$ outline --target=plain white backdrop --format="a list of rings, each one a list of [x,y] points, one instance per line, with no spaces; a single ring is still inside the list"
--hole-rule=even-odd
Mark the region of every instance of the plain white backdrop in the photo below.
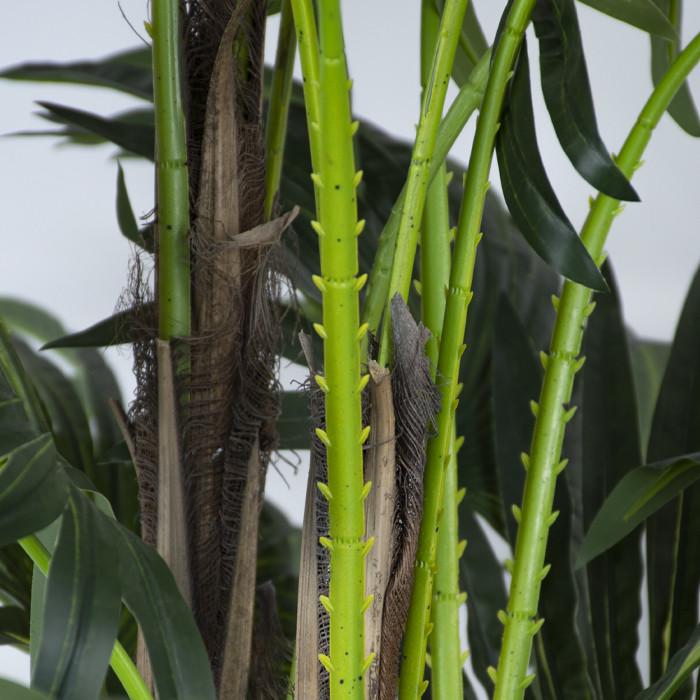
[[[0,204],[2,235],[0,262],[0,295],[12,295],[38,303],[55,313],[71,331],[82,328],[112,313],[125,284],[130,248],[119,233],[114,212],[116,165],[111,147],[92,149],[58,148],[53,138],[4,138],[0,139]],[[641,336],[670,339],[691,277],[700,260],[698,168],[700,147],[666,116],[656,132],[634,183],[643,203],[630,205],[616,221],[608,248],[615,266],[629,325]],[[348,58],[354,84],[353,99],[355,112],[398,136],[412,139],[418,112],[418,60],[419,0],[355,0],[344,3]],[[136,46],[140,40],[122,17],[117,0],[52,2],[45,0],[27,0],[13,4],[3,15],[0,46],[0,68],[26,61],[65,61],[92,58]],[[601,134],[611,151],[619,148],[651,89],[648,36],[579,4],[582,28]],[[136,105],[138,101],[112,91],[37,83],[27,84],[0,81],[0,134],[47,126],[33,115],[36,100],[49,100],[107,114]],[[578,177],[562,154],[536,87],[536,118],[542,155],[560,200],[573,223],[580,226],[587,211],[590,188]],[[301,467],[296,475],[283,465],[284,480],[271,469],[267,493],[298,524],[301,520],[306,475]],[[146,215],[152,208],[152,171],[147,164],[125,161],[127,183],[137,214]],[[0,676],[28,679],[28,663],[20,653],[4,649],[0,651]],[[476,0],[476,8],[488,39],[492,39],[504,2]],[[119,376],[127,400],[133,389],[128,352],[113,350],[106,354]],[[148,12],[145,0],[123,0],[120,7],[139,31]],[[685,39],[700,29],[700,3],[685,3]],[[459,139],[451,155],[466,163],[473,125]],[[273,58],[277,21],[272,18],[266,54]],[[690,80],[695,93],[700,96],[700,73]],[[500,189],[495,168],[491,178],[495,189]],[[535,42],[530,41],[533,68]]]

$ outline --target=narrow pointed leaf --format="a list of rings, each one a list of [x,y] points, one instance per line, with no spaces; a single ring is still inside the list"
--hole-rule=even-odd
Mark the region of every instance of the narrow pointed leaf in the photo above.
[[[548,180],[537,145],[533,111],[530,92],[530,82],[526,47],[523,43],[515,74],[509,87],[496,145],[501,181],[507,205],[519,228],[534,250],[558,272],[568,278],[596,290],[605,291],[606,287],[603,277],[564,213]]]
[[[582,2],[608,15],[652,34],[673,41],[677,36],[675,29],[666,16],[659,8],[654,0],[579,0]]]
[[[32,685],[58,699],[87,698],[97,697],[104,681],[118,628],[120,605],[120,589],[118,577],[107,574],[115,562],[116,549],[97,512],[92,505],[75,490],[64,512],[59,537],[51,562],[47,579],[40,648],[32,676]]]
[[[680,38],[682,16],[682,3],[675,0],[654,0],[659,10],[673,22],[676,35],[672,41],[665,40],[657,36],[651,36],[651,46],[652,54],[651,59],[652,77],[655,86],[659,83],[682,48]],[[684,82],[668,107],[668,113],[682,129],[692,136],[700,137],[700,117],[688,83]]]
[[[29,639],[29,629],[27,613],[24,609],[14,605],[4,605],[0,607],[0,645],[4,645],[23,646],[27,644]]]
[[[126,186],[124,174],[121,164],[118,162],[116,207],[117,217],[120,230],[127,239],[143,247],[143,241],[140,234],[136,218],[133,211]]]
[[[693,671],[700,666],[700,625],[695,628],[688,641],[671,659],[665,672],[661,678],[649,688],[638,695],[636,700],[668,700],[673,697],[677,697],[676,693],[683,685]]]
[[[148,100],[152,100],[152,77],[151,54],[149,47],[141,47],[114,54],[98,60],[67,63],[29,63],[12,66],[0,72],[0,77],[13,80],[81,84],[115,89]]]
[[[41,349],[89,347],[106,347],[135,342],[143,337],[143,332],[136,322],[137,311],[130,309],[117,313],[81,331],[60,337],[44,344]],[[143,309],[138,311],[143,314]]]
[[[37,103],[46,110],[51,120],[70,126],[79,128],[106,140],[134,154],[150,160],[154,159],[154,129],[152,125],[140,123],[126,118],[107,118],[85,111],[48,102]]]
[[[616,199],[632,201],[638,201],[638,196],[626,178],[614,163],[599,134],[574,0],[538,0],[533,15],[533,21],[540,47],[541,82],[546,105],[560,144],[579,174],[598,190]]]

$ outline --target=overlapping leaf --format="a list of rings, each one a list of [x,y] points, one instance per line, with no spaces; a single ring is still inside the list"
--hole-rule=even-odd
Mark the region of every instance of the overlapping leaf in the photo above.
[[[574,0],[538,0],[532,17],[540,48],[541,82],[546,105],[560,144],[577,171],[592,185],[603,193],[620,200],[638,201],[638,196],[626,178],[614,163],[599,134]]]
[[[549,182],[538,150],[530,91],[530,83],[526,44],[521,49],[515,74],[510,84],[498,134],[496,148],[503,192],[509,209],[519,228],[535,251],[560,273],[572,280],[597,290],[605,291],[606,287],[602,275],[564,213]]]
[[[652,34],[672,40],[677,36],[673,26],[668,19],[655,3],[655,0],[580,0],[581,2],[606,14]]]

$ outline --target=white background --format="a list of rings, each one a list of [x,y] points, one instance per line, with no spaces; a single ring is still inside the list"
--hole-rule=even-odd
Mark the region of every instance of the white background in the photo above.
[[[1,138],[0,143],[0,191],[2,239],[0,258],[0,294],[30,299],[57,314],[71,331],[79,329],[111,314],[125,284],[130,248],[118,232],[114,209],[116,167],[112,148],[91,149],[57,148],[53,139]],[[647,337],[670,339],[690,279],[700,259],[698,167],[700,147],[666,116],[658,128],[634,183],[644,202],[628,205],[625,214],[617,219],[609,247],[622,292],[627,320],[634,330]],[[355,0],[344,3],[349,65],[354,82],[354,109],[358,114],[407,139],[412,139],[418,111],[418,58],[419,2],[415,0]],[[61,4],[44,0],[25,0],[6,7],[0,32],[0,68],[24,61],[65,61],[97,57],[137,45],[139,40],[121,16],[116,0],[70,0]],[[578,5],[601,134],[611,151],[619,148],[651,88],[648,37],[641,32]],[[107,114],[136,105],[138,101],[115,92],[76,87],[4,82],[0,82],[0,134],[45,127],[45,123],[33,116],[35,99],[49,100]],[[536,114],[541,150],[552,182],[572,222],[579,226],[586,213],[590,189],[576,174],[561,153],[540,98],[536,97]],[[301,520],[305,475],[282,467],[287,483],[274,472],[269,476],[268,493],[297,523]],[[152,207],[152,175],[149,165],[125,161],[128,187],[138,215],[146,215]],[[0,649],[0,676],[27,679],[27,662],[18,652]],[[477,1],[477,9],[488,40],[492,39],[503,2]],[[119,376],[127,398],[133,389],[128,352],[110,351],[108,357]],[[139,31],[148,11],[144,0],[123,0],[121,8]],[[685,38],[700,30],[700,4],[686,2]],[[465,163],[473,130],[468,128],[455,146],[453,156]],[[272,20],[266,55],[272,59],[277,22]],[[696,95],[700,95],[700,73],[690,80]],[[495,168],[492,183],[499,190]]]

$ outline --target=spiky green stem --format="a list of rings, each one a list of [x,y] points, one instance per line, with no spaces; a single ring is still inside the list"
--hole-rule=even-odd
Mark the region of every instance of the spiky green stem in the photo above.
[[[418,237],[426,195],[430,181],[429,173],[455,54],[464,15],[469,0],[447,0],[442,15],[436,41],[430,73],[425,85],[418,127],[405,188],[404,202],[399,222],[388,293],[385,302],[385,310],[378,361],[383,366],[387,365],[391,351],[390,306],[392,298],[398,293],[406,301],[410,289]]]
[[[437,433],[429,440],[424,478],[423,512],[416,559],[414,583],[404,642],[404,659],[401,672],[400,687],[400,700],[414,700],[420,695],[425,661],[426,635],[430,613],[438,527],[438,515],[441,503],[445,470],[449,462],[451,426],[455,415],[458,377],[469,303],[472,295],[472,280],[489,173],[506,86],[536,0],[514,0],[505,21],[505,28],[496,48],[469,161],[454,248],[438,363],[438,373],[441,396],[441,406],[437,421]]]
[[[468,82],[463,85],[440,125],[430,165],[428,181],[432,182],[454,143],[472,114],[481,104],[489,72],[490,52],[483,56],[472,72]],[[380,236],[377,252],[369,278],[362,316],[363,321],[367,322],[372,333],[377,333],[387,297],[399,222],[405,201],[406,189],[405,184],[393,207],[389,218]]]
[[[156,143],[157,257],[157,284],[160,339],[189,336],[191,326],[190,297],[189,212],[189,196],[185,121],[182,103],[182,79],[180,65],[179,1],[175,0],[152,0],[152,15],[154,103]]]
[[[361,394],[369,376],[361,377],[359,346],[362,334],[359,324],[359,292],[364,280],[358,277],[358,237],[364,222],[358,222],[356,190],[362,174],[355,171],[352,135],[356,126],[351,121],[349,88],[339,0],[322,0],[318,6],[319,30],[318,123],[310,125],[318,131],[317,151],[312,156],[318,204],[318,221],[312,224],[319,237],[321,276],[313,278],[323,297],[323,325],[314,326],[324,342],[324,377],[317,376],[316,381],[325,393],[326,428],[316,433],[327,449],[328,483],[319,487],[329,502],[329,538],[321,538],[330,553],[329,598],[322,601],[330,618],[330,657],[319,656],[329,675],[331,700],[363,698],[363,678],[367,663],[364,656],[364,559],[371,542],[364,542],[364,490],[362,446],[368,436],[368,429],[362,426]],[[307,113],[311,122],[314,106],[307,104]]]
[[[591,302],[591,290],[567,280],[560,300],[555,300],[557,316],[548,355],[542,352],[545,374],[536,415],[530,455],[523,460],[527,468],[522,508],[514,507],[514,514],[520,521],[516,543],[508,607],[506,612],[503,642],[496,677],[495,700],[519,700],[533,677],[526,674],[534,635],[543,622],[536,619],[541,583],[548,570],[545,566],[545,555],[549,528],[558,515],[552,511],[557,476],[567,464],[560,459],[566,424],[576,407],[568,407],[575,375],[584,361],[579,357],[586,320],[595,307]],[[617,166],[626,177],[632,178],[655,127],[674,96],[700,58],[700,34],[676,59],[647,102],[616,159]],[[618,201],[600,193],[594,201],[581,233],[581,239],[594,260],[600,264],[604,258],[603,249],[614,217],[620,210]]]
[[[110,660],[110,665],[131,700],[153,700],[153,697],[130,657],[119,641],[115,641],[114,648]],[[35,565],[44,576],[48,576],[49,567],[51,558],[49,552],[36,535],[31,535],[19,540],[19,544]]]
[[[266,221],[271,218],[280,185],[289,110],[296,45],[296,38],[290,0],[282,0],[280,18],[278,41],[268,109],[265,136],[266,161],[265,166],[265,190],[264,213]]]

